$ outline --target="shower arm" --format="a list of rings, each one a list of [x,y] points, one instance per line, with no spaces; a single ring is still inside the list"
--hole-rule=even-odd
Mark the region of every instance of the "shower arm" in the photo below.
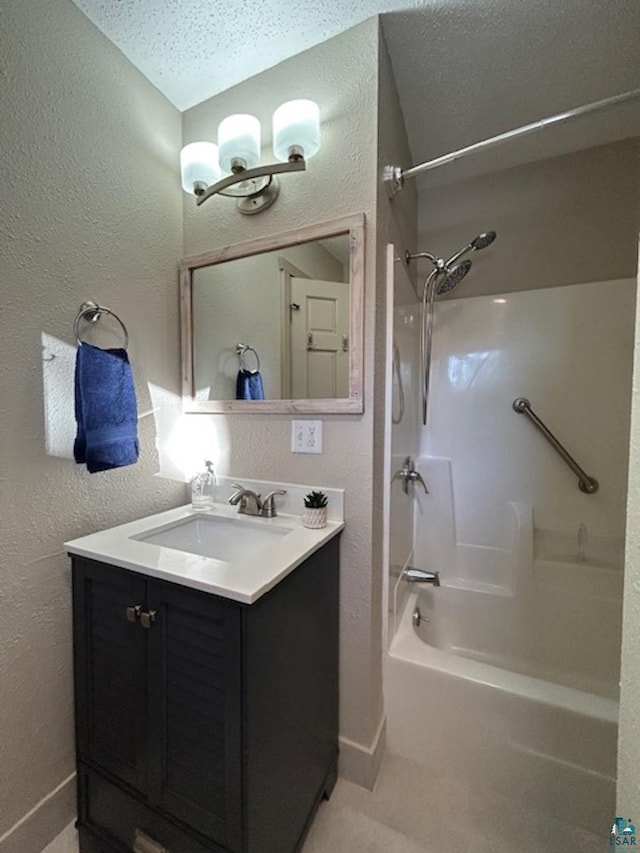
[[[640,89],[636,89],[615,96],[597,101],[539,120],[535,121],[467,146],[410,168],[406,169],[393,165],[384,166],[383,178],[389,197],[392,197],[403,188],[405,180],[416,177],[425,172],[430,171],[478,152],[563,122],[598,111],[607,109],[640,98]]]
[[[599,489],[599,485],[598,481],[587,474],[532,409],[530,402],[527,398],[521,397],[517,397],[513,402],[512,406],[514,411],[519,414],[526,414],[532,422],[541,432],[569,467],[575,473],[578,478],[578,486],[581,491],[587,494],[593,494]]]

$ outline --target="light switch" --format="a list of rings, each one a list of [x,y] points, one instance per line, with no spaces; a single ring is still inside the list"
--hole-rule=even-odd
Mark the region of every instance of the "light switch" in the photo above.
[[[323,422],[320,420],[292,420],[292,443],[291,448],[293,453],[309,453],[318,454],[322,453],[322,426]]]

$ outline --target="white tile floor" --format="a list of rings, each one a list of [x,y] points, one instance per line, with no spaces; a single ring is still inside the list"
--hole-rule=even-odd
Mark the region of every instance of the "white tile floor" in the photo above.
[[[304,853],[439,853],[450,850],[462,853],[597,853],[608,849],[605,834],[599,837],[530,808],[515,796],[513,800],[473,789],[463,780],[429,771],[424,767],[394,756],[386,755],[375,790],[370,792],[340,778],[330,801],[321,804],[304,848]],[[78,853],[77,836],[71,825],[42,853]]]

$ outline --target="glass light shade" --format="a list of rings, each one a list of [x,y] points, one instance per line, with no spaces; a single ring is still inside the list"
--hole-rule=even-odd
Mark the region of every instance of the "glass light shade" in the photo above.
[[[254,116],[246,114],[237,114],[226,117],[220,124],[218,130],[219,161],[221,169],[225,172],[231,172],[234,160],[244,160],[245,168],[250,169],[258,166],[260,161],[261,129],[259,120]]]
[[[302,99],[286,102],[276,109],[273,115],[273,146],[275,157],[281,161],[288,161],[291,147],[296,151],[301,150],[305,159],[309,159],[320,149],[320,126],[319,107],[314,101]]]
[[[206,142],[195,142],[187,145],[183,148],[180,155],[182,186],[185,192],[194,194],[194,185],[202,184],[209,186],[217,182],[221,176],[220,168],[218,162],[218,147],[214,143]]]

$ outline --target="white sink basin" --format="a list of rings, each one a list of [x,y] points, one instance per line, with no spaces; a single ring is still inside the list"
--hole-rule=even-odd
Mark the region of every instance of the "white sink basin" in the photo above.
[[[139,541],[229,562],[234,562],[256,556],[266,547],[270,546],[292,531],[292,528],[274,525],[265,521],[221,517],[203,514],[197,514],[167,525],[162,526],[129,538]]]

